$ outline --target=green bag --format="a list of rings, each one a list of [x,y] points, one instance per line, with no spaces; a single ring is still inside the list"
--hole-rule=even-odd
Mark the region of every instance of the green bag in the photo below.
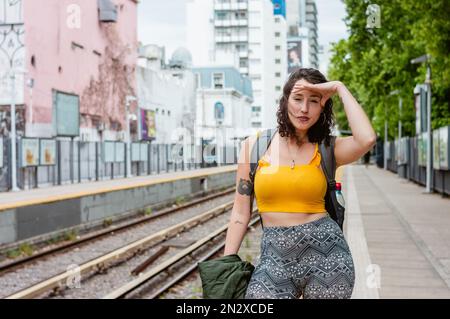
[[[251,263],[241,260],[240,256],[236,254],[228,255],[198,263],[198,267],[202,284],[204,299],[244,299],[248,284],[255,268]]]

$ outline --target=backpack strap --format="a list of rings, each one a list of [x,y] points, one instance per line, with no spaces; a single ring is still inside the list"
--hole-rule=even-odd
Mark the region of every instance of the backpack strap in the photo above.
[[[253,146],[251,151],[250,162],[250,171],[249,175],[252,183],[254,182],[254,179],[258,165],[259,160],[269,147],[272,140],[274,136],[278,129],[268,129],[261,132],[259,131],[257,134],[256,140]]]
[[[335,174],[336,168],[336,164],[334,152],[334,148],[335,144],[336,136],[330,136],[330,146],[327,147],[323,142],[319,145],[319,149],[321,154],[321,166],[324,172],[327,179],[327,183],[330,190],[335,190],[336,188]]]
[[[257,134],[256,140],[252,148],[250,158],[250,170],[249,175],[252,185],[252,190],[250,198],[250,214],[253,210],[254,194],[254,179],[258,165],[259,160],[269,147],[272,140],[274,136],[278,129],[268,129],[261,132],[260,130]],[[264,229],[262,218],[260,214],[261,225]]]

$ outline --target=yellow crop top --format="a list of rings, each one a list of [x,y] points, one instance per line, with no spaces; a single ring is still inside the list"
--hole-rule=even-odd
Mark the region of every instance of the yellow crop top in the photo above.
[[[315,213],[326,212],[324,197],[326,193],[327,187],[326,177],[320,167],[321,156],[316,142],[315,151],[313,157],[308,164],[295,165],[293,169],[288,165],[274,165],[263,159],[259,160],[257,169],[254,180],[254,188],[256,200],[259,212],[272,212]]]

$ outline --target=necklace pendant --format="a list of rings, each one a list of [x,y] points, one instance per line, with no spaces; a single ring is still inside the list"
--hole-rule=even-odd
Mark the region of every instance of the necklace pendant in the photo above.
[[[295,165],[295,161],[293,160],[292,159],[291,169],[294,169]]]

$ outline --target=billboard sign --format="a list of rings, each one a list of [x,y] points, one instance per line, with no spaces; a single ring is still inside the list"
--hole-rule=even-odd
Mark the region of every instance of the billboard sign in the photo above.
[[[289,74],[298,69],[302,67],[302,45],[301,40],[288,40],[287,44],[287,48],[288,74]]]
[[[21,167],[39,166],[39,139],[33,138],[23,138],[21,139],[20,148],[21,153],[20,155],[21,163],[20,161]]]
[[[156,129],[155,112],[154,110],[140,109],[141,132],[141,140],[148,141],[154,140],[156,137]]]
[[[56,164],[55,160],[56,156],[56,140],[52,139],[40,139],[40,165],[54,165]]]
[[[80,122],[79,101],[79,97],[76,95],[68,94],[54,90],[53,95],[54,112],[53,119],[53,124],[56,136],[65,136],[72,137],[79,136]]]
[[[416,135],[427,131],[427,95],[426,88],[422,85],[417,85],[414,90],[415,98],[416,125]]]
[[[444,126],[446,127],[441,127],[439,130],[440,135],[439,142],[439,153],[440,165],[439,165],[441,170],[449,170],[449,161],[450,153],[449,144],[450,126]]]

